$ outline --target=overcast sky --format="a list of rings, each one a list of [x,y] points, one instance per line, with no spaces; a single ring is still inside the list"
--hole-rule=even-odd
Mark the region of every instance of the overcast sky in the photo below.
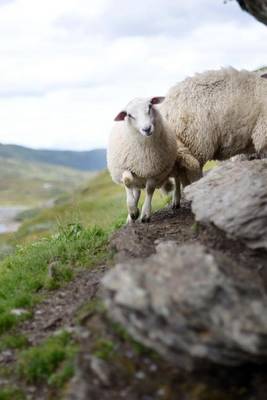
[[[0,0],[0,142],[5,143],[15,143],[38,148],[54,148],[83,150],[105,146],[113,118],[132,97],[164,95],[171,85],[189,75],[208,69],[231,65],[237,68],[253,69],[267,64],[267,28],[242,11],[234,0],[224,5],[222,0],[49,0]]]

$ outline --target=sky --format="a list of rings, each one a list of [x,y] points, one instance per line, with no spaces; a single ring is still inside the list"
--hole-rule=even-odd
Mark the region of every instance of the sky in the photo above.
[[[163,96],[174,83],[198,72],[230,65],[239,69],[253,69],[267,65],[267,27],[242,11],[234,0],[226,3],[222,0],[33,0],[0,0],[0,143],[14,143],[35,148],[45,148],[83,150],[105,147],[114,118],[133,97]]]

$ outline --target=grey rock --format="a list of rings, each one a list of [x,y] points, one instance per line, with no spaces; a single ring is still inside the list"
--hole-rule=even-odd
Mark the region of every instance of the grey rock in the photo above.
[[[192,209],[196,217],[196,220],[203,223],[211,223],[225,232],[230,237],[243,240],[250,248],[263,248],[267,249],[267,160],[252,160],[254,161],[232,162],[227,162],[209,172],[205,177],[189,186],[185,190],[185,195],[186,199],[192,201]]]
[[[144,260],[126,262],[119,264],[103,278],[103,297],[111,318],[123,325],[135,339],[155,350],[176,366],[189,370],[213,363],[224,365],[239,365],[248,361],[257,362],[267,358],[267,301],[260,285],[252,283],[250,279],[237,281],[225,272],[225,264],[229,270],[236,267],[230,259],[218,253],[209,253],[205,247],[198,244],[179,247],[175,242],[165,242],[158,245],[157,253]]]

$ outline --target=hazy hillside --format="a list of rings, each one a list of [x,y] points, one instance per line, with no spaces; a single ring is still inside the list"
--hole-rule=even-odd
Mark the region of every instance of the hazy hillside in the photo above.
[[[11,158],[0,156],[0,168],[1,172],[0,179],[0,204],[5,205],[10,205],[14,204],[23,205],[30,205],[43,204],[50,199],[53,199],[65,193],[73,190],[87,181],[92,174],[88,172],[80,171],[65,167],[34,162],[24,160],[20,158]]]
[[[74,151],[46,150],[37,150],[21,146],[15,145],[6,145],[0,144],[0,157],[22,159],[29,161],[39,162],[60,165],[78,169],[86,171],[98,171],[104,169],[106,166],[106,153],[105,149],[99,149],[88,151],[80,151],[82,152]]]

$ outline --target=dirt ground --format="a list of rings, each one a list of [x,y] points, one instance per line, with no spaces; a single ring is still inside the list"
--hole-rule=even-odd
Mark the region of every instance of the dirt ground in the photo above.
[[[267,400],[267,367],[251,365],[232,369],[213,366],[212,371],[207,370],[188,374],[178,370],[149,350],[144,348],[129,337],[125,330],[110,321],[101,307],[92,308],[92,304],[98,303],[100,282],[105,272],[110,266],[98,266],[93,270],[83,270],[78,273],[74,280],[63,288],[59,289],[36,307],[32,319],[24,322],[18,330],[27,336],[31,344],[36,345],[55,332],[63,328],[71,331],[82,348],[77,358],[75,376],[68,386],[64,395],[67,399],[78,400],[94,399],[99,400],[109,399],[146,400],[162,399],[167,400]],[[253,252],[245,247],[242,243],[226,238],[224,234],[214,227],[202,227],[196,223],[188,203],[183,203],[181,208],[176,211],[165,209],[154,214],[149,224],[136,223],[124,227],[113,235],[110,241],[111,248],[115,250],[115,262],[131,258],[144,258],[153,253],[158,242],[162,240],[173,240],[179,244],[192,243],[202,243],[212,251],[221,252],[236,261],[236,269],[227,271],[227,265],[221,267],[237,279],[249,279],[261,287],[263,291],[267,288],[267,254],[262,251]],[[47,385],[29,387],[23,383],[17,382],[26,390],[29,398],[38,400],[47,399],[58,400]],[[8,356],[0,358],[0,367],[13,365],[17,362],[15,353],[9,352]]]

